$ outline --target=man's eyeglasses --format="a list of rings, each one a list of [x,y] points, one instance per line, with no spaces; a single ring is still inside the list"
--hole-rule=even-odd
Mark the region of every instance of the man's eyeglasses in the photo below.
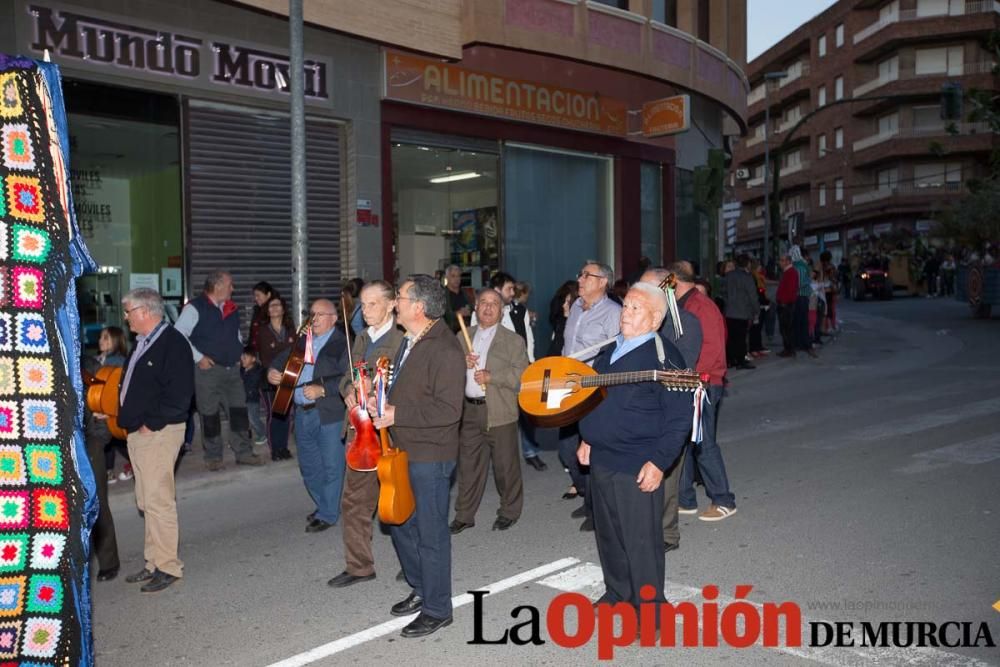
[[[336,313],[326,312],[314,312],[310,311],[309,316],[313,318],[324,316],[331,316],[336,315]]]
[[[584,279],[588,277],[591,277],[603,280],[604,276],[600,274],[596,274],[583,270],[578,275],[578,279]]]
[[[124,314],[126,318],[128,317],[130,313],[143,308],[146,308],[146,306],[140,305],[129,309],[125,309]]]

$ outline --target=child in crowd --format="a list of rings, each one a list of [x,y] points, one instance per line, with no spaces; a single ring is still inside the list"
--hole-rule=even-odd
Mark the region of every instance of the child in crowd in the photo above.
[[[260,392],[264,375],[264,371],[258,360],[256,352],[252,346],[245,346],[240,359],[241,367],[240,372],[245,391],[247,411],[250,424],[250,436],[256,445],[267,445],[267,431],[261,415],[261,397]]]

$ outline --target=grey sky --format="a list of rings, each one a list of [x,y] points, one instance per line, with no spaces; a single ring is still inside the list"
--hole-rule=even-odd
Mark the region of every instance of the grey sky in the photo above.
[[[747,60],[751,61],[763,52],[775,44],[799,26],[834,4],[835,0],[748,0],[748,21]]]

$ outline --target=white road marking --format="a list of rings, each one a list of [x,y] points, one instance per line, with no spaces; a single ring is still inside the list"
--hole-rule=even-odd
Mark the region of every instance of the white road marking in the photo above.
[[[934,428],[977,417],[1000,413],[1000,399],[990,399],[971,403],[956,407],[951,407],[911,417],[906,417],[887,422],[849,434],[848,439],[856,439],[864,441],[872,441],[905,435],[910,435]]]
[[[807,647],[785,647],[779,646],[772,649],[834,667],[853,667],[870,664],[892,667],[896,665],[911,667],[991,667],[989,663],[958,654],[931,648],[913,648]],[[536,582],[564,592],[577,592],[595,600],[604,592],[603,575],[599,566],[591,563],[582,563],[576,567]],[[667,599],[673,601],[701,598],[701,589],[666,580],[664,591]],[[717,600],[720,609],[736,599],[720,594]],[[756,607],[763,613],[763,605],[745,600]],[[803,617],[803,627],[811,620],[820,620]],[[808,634],[804,629],[802,638],[808,642]],[[758,638],[757,646],[762,646],[762,638]],[[699,615],[699,630],[701,620]]]
[[[410,616],[397,618],[336,640],[272,664],[268,667],[301,667],[402,629],[412,621],[416,614]],[[580,563],[579,559],[568,557],[532,569],[483,587],[478,590],[490,590],[490,596]],[[471,603],[474,599],[467,593],[452,597],[453,608],[457,608]]]
[[[1000,459],[1000,435],[992,434],[940,448],[917,453],[912,456],[914,460],[906,465],[896,469],[896,472],[907,474],[918,474],[944,468],[956,463],[970,465],[977,465]]]

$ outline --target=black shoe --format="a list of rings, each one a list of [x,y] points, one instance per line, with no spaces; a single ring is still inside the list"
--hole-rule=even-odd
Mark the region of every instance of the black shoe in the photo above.
[[[318,511],[314,511],[309,514],[306,516],[307,523],[311,523],[316,518],[317,512]]]
[[[664,549],[664,553],[668,553],[679,548],[679,543],[672,543],[665,541],[663,542]]]
[[[580,494],[575,490],[573,491],[568,491],[563,494],[561,499],[566,500],[578,498]]]
[[[466,523],[455,519],[449,526],[449,530],[452,535],[456,535],[469,528],[473,527],[476,524],[472,523]]]
[[[158,570],[157,569],[152,578],[144,585],[139,589],[144,593],[150,593],[162,591],[180,579],[180,578]]]
[[[590,532],[594,531],[594,523],[592,517],[587,517],[580,527],[580,531],[585,532]]]
[[[401,636],[405,638],[413,638],[425,636],[431,634],[439,629],[452,623],[452,617],[448,617],[444,619],[437,619],[422,613],[417,618],[402,630]]]
[[[97,581],[109,581],[114,579],[119,575],[120,566],[116,566],[111,568],[100,570],[97,575]]]
[[[154,572],[144,568],[143,570],[128,576],[124,579],[128,583],[139,583],[151,580],[154,576]]]
[[[511,519],[501,516],[496,519],[493,525],[492,530],[496,531],[499,530],[503,531],[508,529],[516,523],[516,519]]]
[[[537,456],[527,458],[525,459],[527,464],[539,471],[543,471],[547,470],[548,466],[541,460],[539,456],[535,455]]]
[[[322,532],[335,525],[336,524],[327,522],[318,518],[314,518],[305,528],[305,532],[312,533]]]
[[[343,588],[358,583],[374,580],[376,577],[375,573],[360,576],[350,574],[345,571],[326,582],[330,586],[336,588]]]
[[[582,518],[586,517],[588,513],[586,505],[582,505],[571,513],[571,518],[577,519],[578,518]]]
[[[756,366],[749,362],[745,361],[736,366],[737,369],[756,369]]]
[[[397,573],[396,577],[396,581],[405,581],[405,575],[402,569]]]
[[[412,592],[407,598],[391,607],[390,613],[394,616],[406,616],[422,610],[423,598]]]

